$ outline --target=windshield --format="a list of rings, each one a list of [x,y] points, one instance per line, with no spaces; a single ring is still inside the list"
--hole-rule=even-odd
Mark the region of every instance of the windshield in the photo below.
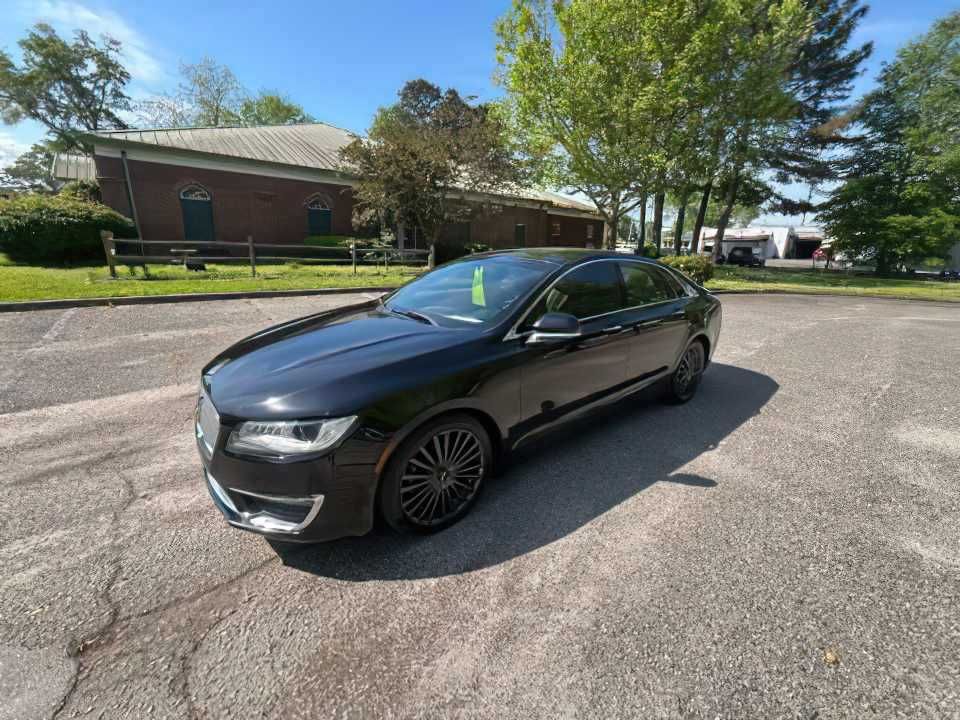
[[[412,312],[424,315],[438,324],[450,326],[491,324],[497,321],[520,299],[556,267],[550,263],[507,256],[488,256],[474,260],[464,260],[441,267],[399,289],[385,301],[384,306],[394,312]]]

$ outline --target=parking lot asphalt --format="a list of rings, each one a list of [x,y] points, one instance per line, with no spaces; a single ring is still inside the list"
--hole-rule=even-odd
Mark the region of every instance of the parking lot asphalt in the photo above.
[[[663,406],[648,393],[586,424],[571,427],[518,456],[462,523],[436,536],[409,538],[378,530],[369,536],[291,550],[227,527],[202,486],[191,426],[199,367],[228,343],[272,323],[364,296],[303,298],[78,309],[0,315],[0,698],[0,718],[303,718],[350,717],[960,718],[960,308],[929,303],[782,295],[723,297],[725,328],[697,398],[681,407]]]

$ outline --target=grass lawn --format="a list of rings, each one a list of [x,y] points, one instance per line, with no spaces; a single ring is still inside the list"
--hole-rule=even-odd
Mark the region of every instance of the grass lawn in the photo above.
[[[298,289],[396,286],[409,280],[417,270],[406,268],[401,272],[395,265],[385,272],[382,267],[359,266],[355,276],[350,266],[297,264],[279,265],[258,265],[258,278],[252,278],[246,265],[208,265],[206,272],[192,272],[175,265],[149,265],[149,278],[144,276],[141,268],[118,267],[118,279],[112,280],[105,265],[70,268],[50,268],[16,265],[0,253],[0,301],[172,294],[261,290],[294,290]],[[752,269],[720,266],[707,286],[711,290],[770,291],[816,294],[838,294],[960,302],[960,284],[935,281],[884,279],[827,272],[778,269]]]
[[[409,280],[417,270],[405,267],[403,272],[393,266],[385,273],[382,267],[359,266],[355,275],[350,266],[312,265],[308,264],[258,265],[258,277],[252,279],[248,265],[207,265],[206,272],[192,272],[175,265],[149,265],[149,277],[144,277],[142,268],[117,267],[118,279],[111,280],[107,266],[94,266],[70,268],[50,268],[16,265],[0,253],[0,301],[198,293],[261,290],[288,290],[323,288],[396,286]]]
[[[835,294],[960,302],[960,283],[920,280],[888,279],[853,275],[837,272],[815,271],[800,271],[773,268],[755,269],[718,266],[713,279],[705,286],[712,290],[751,291],[768,291],[813,294]]]

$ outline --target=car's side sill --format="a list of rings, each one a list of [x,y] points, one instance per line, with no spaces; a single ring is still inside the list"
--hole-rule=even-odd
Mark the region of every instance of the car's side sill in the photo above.
[[[655,371],[626,382],[592,398],[577,404],[572,408],[559,414],[556,418],[543,423],[521,434],[511,445],[512,449],[517,449],[522,445],[566,423],[574,420],[602,406],[614,403],[653,384],[669,374],[669,368],[665,366]]]

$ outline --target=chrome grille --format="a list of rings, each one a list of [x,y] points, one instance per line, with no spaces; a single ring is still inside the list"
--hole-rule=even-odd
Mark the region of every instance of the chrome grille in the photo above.
[[[220,422],[217,412],[209,398],[204,393],[199,398],[197,417],[196,430],[198,438],[206,449],[208,453],[212,454],[215,445],[219,434]]]

